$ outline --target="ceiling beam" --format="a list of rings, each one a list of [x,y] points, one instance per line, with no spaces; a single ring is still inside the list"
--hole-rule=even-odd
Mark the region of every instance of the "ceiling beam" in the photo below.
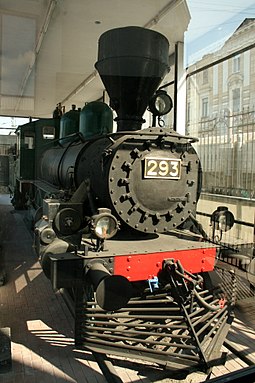
[[[171,11],[184,2],[184,0],[170,0],[159,12],[146,23],[143,27],[149,29],[160,22],[162,18],[168,14]],[[95,70],[85,79],[71,92],[61,101],[62,106],[63,105],[74,96],[76,95],[82,90],[98,76],[98,72]]]
[[[31,61],[27,69],[22,81],[20,91],[17,102],[15,108],[15,112],[19,109],[20,103],[21,101],[27,85],[27,83],[33,70],[39,54],[42,44],[47,32],[53,13],[57,4],[58,0],[50,0],[50,2],[47,9],[45,18],[36,42],[34,50]]]

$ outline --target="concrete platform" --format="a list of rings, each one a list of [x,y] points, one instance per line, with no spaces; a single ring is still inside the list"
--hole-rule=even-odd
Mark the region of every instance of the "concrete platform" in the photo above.
[[[7,276],[7,281],[0,289],[0,328],[11,328],[12,368],[10,372],[0,374],[0,383],[41,383],[70,382],[75,383],[79,382],[86,383],[105,383],[106,381],[91,353],[73,351],[73,319],[70,315],[60,295],[54,293],[50,283],[44,275],[32,247],[32,239],[24,223],[22,215],[14,211],[8,195],[0,195],[0,244],[2,248],[1,255],[1,267],[3,267],[3,258],[5,258],[5,268]]]
[[[7,277],[6,283],[0,287],[0,328],[11,328],[12,371],[0,373],[0,383],[54,383],[58,382],[85,383],[106,383],[106,380],[90,352],[83,352],[73,349],[73,320],[60,294],[53,292],[51,284],[43,273],[32,247],[32,238],[24,222],[24,217],[20,212],[16,212],[10,204],[9,195],[0,195],[0,269],[4,267],[4,257]],[[250,298],[238,303],[236,310],[236,318],[228,337],[235,349],[242,350],[247,355],[251,363],[255,362],[255,298]],[[146,365],[136,366],[132,362],[120,361],[116,366],[117,373],[123,383],[149,383],[153,382],[172,383],[177,381],[168,377],[160,378],[160,373],[151,373]],[[231,354],[225,366],[214,367],[212,377],[221,376],[225,374],[242,368],[248,365]],[[205,381],[206,376],[199,373],[179,382],[192,383]]]

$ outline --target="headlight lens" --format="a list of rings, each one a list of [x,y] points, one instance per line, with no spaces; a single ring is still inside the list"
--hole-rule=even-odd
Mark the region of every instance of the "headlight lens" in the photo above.
[[[115,217],[111,214],[109,209],[99,209],[99,214],[93,216],[92,219],[92,230],[96,236],[97,237],[101,239],[108,239],[113,237],[116,233],[118,229],[118,223]]]
[[[149,109],[153,114],[157,116],[161,116],[166,114],[170,112],[173,106],[173,103],[171,98],[166,92],[162,90],[158,90],[152,97],[149,103]]]
[[[215,229],[224,232],[228,231],[233,227],[234,223],[235,220],[233,215],[228,209],[228,207],[223,206],[219,206],[213,213],[211,217],[211,224],[214,225]]]

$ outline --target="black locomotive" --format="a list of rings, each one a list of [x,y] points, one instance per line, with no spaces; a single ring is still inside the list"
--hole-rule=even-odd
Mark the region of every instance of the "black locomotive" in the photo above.
[[[168,53],[169,47],[167,39],[158,32],[137,27],[127,27],[110,30],[102,35],[99,41],[99,51],[96,66],[110,98],[110,106],[116,112],[117,130],[114,134],[111,130],[111,108],[99,102],[87,104],[85,114],[80,114],[79,132],[73,130],[60,134],[60,139],[47,141],[52,132],[59,132],[58,119],[43,120],[20,127],[21,148],[26,152],[30,141],[26,137],[40,137],[40,147],[34,148],[33,157],[36,164],[32,176],[17,177],[15,181],[14,204],[25,204],[38,207],[35,216],[35,246],[45,273],[51,280],[54,288],[64,288],[72,290],[76,304],[76,344],[91,350],[145,359],[176,369],[207,368],[220,361],[220,350],[232,319],[231,302],[227,303],[222,295],[215,292],[211,277],[213,273],[217,247],[204,240],[194,218],[201,185],[201,168],[198,156],[192,145],[194,139],[164,127],[153,127],[142,129],[144,111],[149,107],[155,115],[169,111],[171,102],[164,92],[156,90],[169,69]]]

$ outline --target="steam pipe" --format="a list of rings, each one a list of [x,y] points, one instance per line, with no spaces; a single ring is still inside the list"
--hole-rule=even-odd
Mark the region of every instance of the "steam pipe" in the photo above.
[[[126,306],[132,294],[132,286],[130,282],[124,277],[120,275],[111,275],[110,273],[102,263],[98,261],[93,263],[89,265],[89,269],[87,274],[91,281],[95,290],[96,296],[96,300],[98,304],[103,310],[110,311],[115,311],[121,308]]]

